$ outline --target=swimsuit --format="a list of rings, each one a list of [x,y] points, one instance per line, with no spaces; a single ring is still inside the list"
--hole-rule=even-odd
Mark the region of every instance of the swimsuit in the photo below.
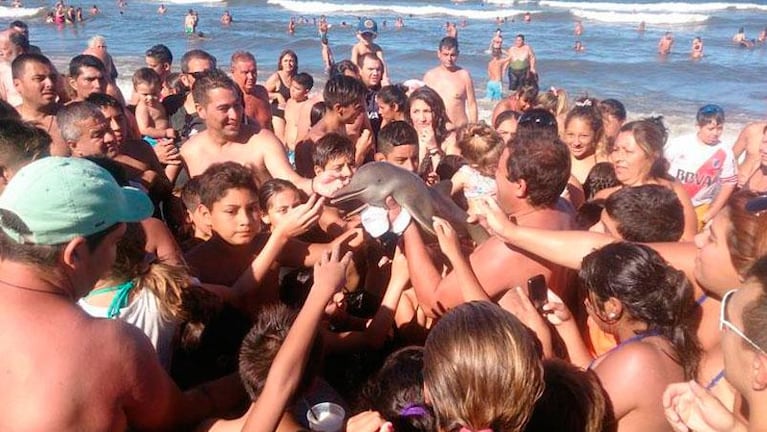
[[[492,101],[499,101],[502,97],[502,85],[500,81],[488,81],[486,88],[486,98]]]
[[[283,96],[286,102],[290,97],[290,91],[289,87],[285,85],[280,75],[277,74],[279,82],[279,86],[276,92]],[[276,98],[272,100],[271,105],[272,116],[284,119],[284,108],[279,108],[279,104]]]
[[[497,188],[495,179],[490,177],[485,176],[475,169],[467,165],[463,165],[457,170],[468,176],[464,190],[464,195],[468,200],[477,199],[486,196],[491,196],[496,194]]]
[[[523,59],[517,59],[510,62],[507,72],[509,80],[509,90],[514,91],[527,82],[529,71],[529,67],[528,56]]]

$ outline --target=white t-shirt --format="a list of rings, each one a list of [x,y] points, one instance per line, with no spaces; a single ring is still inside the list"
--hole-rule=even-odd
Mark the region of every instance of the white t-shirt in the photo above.
[[[691,198],[693,206],[698,206],[710,203],[718,193],[722,184],[737,182],[737,165],[730,145],[726,145],[721,142],[715,145],[707,145],[699,141],[696,134],[682,136],[669,141],[664,150],[664,155],[670,164],[669,174],[680,182]]]

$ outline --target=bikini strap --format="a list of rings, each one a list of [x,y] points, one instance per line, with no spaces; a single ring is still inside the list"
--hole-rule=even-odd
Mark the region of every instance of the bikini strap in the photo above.
[[[660,334],[657,330],[654,330],[639,334],[638,334],[627,339],[623,341],[600,356],[592,360],[586,369],[591,370],[595,362],[600,358],[604,358],[631,343],[643,340],[645,338],[654,336],[658,336]]]
[[[87,298],[96,295],[113,292],[116,292],[107,311],[107,318],[113,319],[119,316],[120,310],[128,305],[129,296],[131,289],[135,286],[135,282],[132,279],[119,285],[92,290],[86,297]]]
[[[722,369],[713,377],[705,387],[708,391],[709,390],[716,386],[724,377],[725,371],[726,370]]]

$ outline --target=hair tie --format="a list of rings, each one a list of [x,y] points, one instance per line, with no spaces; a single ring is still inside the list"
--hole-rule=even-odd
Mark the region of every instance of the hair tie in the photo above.
[[[405,406],[400,412],[400,416],[405,417],[410,417],[423,416],[428,415],[428,412],[424,406],[420,404],[411,403]]]
[[[558,97],[558,89],[556,87],[552,86],[550,89],[551,93],[556,97]]]
[[[584,99],[586,100],[576,102],[575,105],[575,106],[580,107],[590,107],[592,106],[592,102],[591,99]]]

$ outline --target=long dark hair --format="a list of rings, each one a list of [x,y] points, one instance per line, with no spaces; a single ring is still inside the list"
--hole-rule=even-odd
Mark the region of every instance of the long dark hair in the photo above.
[[[405,116],[408,123],[413,124],[410,114],[410,108],[414,100],[420,100],[427,104],[431,109],[433,118],[432,122],[432,126],[437,143],[441,146],[448,135],[447,127],[448,119],[444,102],[437,92],[429,87],[424,86],[417,89],[410,95],[405,112]]]
[[[584,257],[579,275],[586,288],[597,300],[594,305],[595,309],[601,309],[602,304],[612,297],[620,301],[626,313],[634,320],[647,324],[647,329],[637,334],[648,335],[655,334],[668,338],[676,353],[671,356],[683,369],[686,379],[695,378],[701,354],[701,350],[695,331],[697,321],[700,317],[700,309],[694,299],[692,286],[684,273],[671,267],[655,250],[640,244],[624,242],[610,244]]]

